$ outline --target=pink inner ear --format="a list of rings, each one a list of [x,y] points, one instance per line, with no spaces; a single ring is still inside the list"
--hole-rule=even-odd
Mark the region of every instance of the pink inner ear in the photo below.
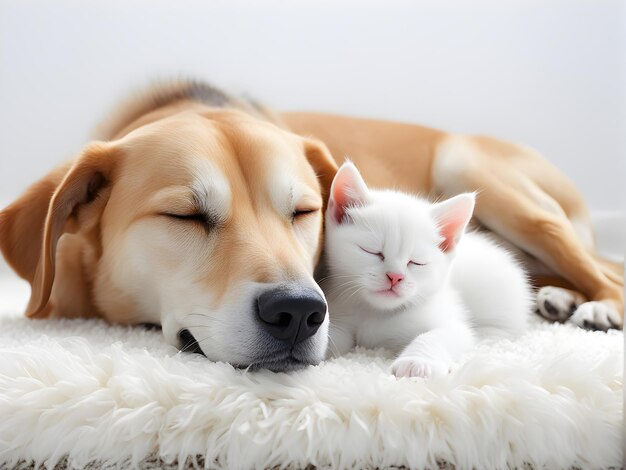
[[[473,198],[457,197],[443,203],[443,211],[437,219],[440,234],[443,238],[438,247],[446,253],[454,249],[460,240],[466,227],[470,220],[473,212],[474,204]]]
[[[350,199],[346,193],[347,187],[343,186],[335,185],[333,188],[333,194],[329,204],[328,210],[330,210],[334,221],[337,223],[341,223],[345,215],[345,211],[346,207],[350,204]]]
[[[334,199],[331,198],[329,201],[327,210],[330,214],[332,218],[335,222],[339,224],[343,218],[345,214],[344,208],[340,206],[335,203]]]
[[[440,242],[439,247],[443,252],[447,252],[454,249],[460,238],[459,230],[465,227],[456,220],[454,221],[444,221],[440,227],[440,233],[444,239]]]
[[[357,169],[353,166],[342,166],[334,179],[327,209],[336,223],[341,223],[344,219],[347,207],[362,204],[365,198],[366,187]]]

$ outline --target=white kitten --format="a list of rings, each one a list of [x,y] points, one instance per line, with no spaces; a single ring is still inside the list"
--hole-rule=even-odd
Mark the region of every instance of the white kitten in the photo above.
[[[434,204],[411,195],[389,190],[369,190],[355,166],[348,162],[341,167],[333,183],[326,216],[325,256],[327,276],[321,283],[327,297],[331,322],[329,355],[344,354],[356,345],[367,347],[384,347],[400,354],[391,367],[395,376],[426,376],[447,374],[450,365],[473,346],[476,333],[481,330],[506,334],[518,334],[524,330],[530,307],[530,289],[524,272],[509,253],[482,235],[464,232],[473,212],[475,198],[473,194],[462,194],[446,201]]]

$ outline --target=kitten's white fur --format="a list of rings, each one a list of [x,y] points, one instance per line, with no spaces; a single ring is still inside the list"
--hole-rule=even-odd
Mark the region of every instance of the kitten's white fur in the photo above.
[[[342,355],[357,345],[371,348],[383,347],[400,354],[391,367],[396,376],[426,376],[446,374],[451,364],[472,347],[478,333],[516,335],[524,331],[531,304],[530,288],[524,271],[509,253],[481,234],[463,232],[473,213],[474,194],[465,194],[434,204],[414,196],[391,190],[378,191],[368,189],[355,166],[349,162],[341,167],[333,183],[326,218],[325,262],[328,272],[322,283],[328,302],[331,321],[329,355]],[[391,290],[392,278],[404,276]]]

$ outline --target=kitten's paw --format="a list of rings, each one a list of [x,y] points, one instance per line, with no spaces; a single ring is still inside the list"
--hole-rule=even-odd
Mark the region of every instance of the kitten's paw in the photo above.
[[[577,308],[584,300],[575,293],[570,290],[552,286],[541,287],[537,294],[537,310],[543,317],[549,320],[563,322],[573,315]]]
[[[608,303],[597,301],[592,301],[581,304],[571,317],[569,321],[581,327],[586,329],[606,331],[611,328],[621,329],[623,325],[623,321],[618,312],[613,306]]]
[[[442,361],[434,360],[416,356],[404,356],[396,359],[391,366],[391,373],[397,377],[417,377],[428,378],[448,375],[449,370],[448,364]]]

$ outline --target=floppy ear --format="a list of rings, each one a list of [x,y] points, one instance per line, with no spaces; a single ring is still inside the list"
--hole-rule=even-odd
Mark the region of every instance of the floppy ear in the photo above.
[[[20,276],[31,283],[31,296],[26,312],[27,316],[36,316],[42,312],[48,302],[55,276],[55,261],[57,242],[63,233],[76,231],[86,219],[81,216],[84,206],[94,201],[109,181],[114,162],[109,145],[104,143],[93,143],[83,151],[71,166],[66,165],[54,171],[27,190],[25,194],[0,213],[0,248],[7,261]],[[100,204],[103,208],[105,201]]]
[[[356,206],[364,204],[367,198],[368,189],[359,171],[353,163],[346,161],[339,169],[332,184],[328,208],[328,213],[332,219],[337,223],[341,223],[344,219],[346,208],[352,206]]]
[[[323,205],[323,209],[325,212],[333,179],[337,171],[338,167],[330,152],[324,143],[315,139],[304,139],[304,148],[307,160],[314,170],[320,183],[322,189]]]
[[[71,161],[54,170],[27,189],[25,193],[15,201],[0,212],[0,248],[7,262],[20,277],[32,283],[39,259],[39,251],[43,238],[43,229],[51,197],[71,166]]]
[[[437,204],[433,206],[431,213],[437,222],[442,238],[439,248],[444,252],[448,252],[453,250],[460,240],[472,216],[475,204],[475,193],[464,193]]]

